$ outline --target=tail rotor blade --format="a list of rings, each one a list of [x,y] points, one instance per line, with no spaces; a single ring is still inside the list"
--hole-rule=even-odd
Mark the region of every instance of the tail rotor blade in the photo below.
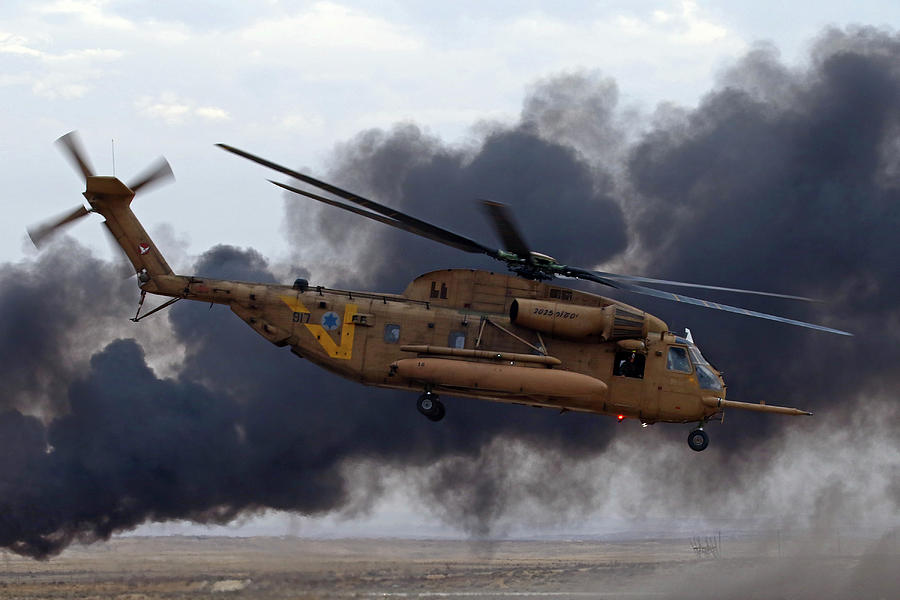
[[[79,206],[78,208],[68,213],[62,215],[45,223],[27,229],[30,238],[36,247],[40,247],[50,237],[62,228],[76,220],[85,216],[92,212],[84,206]]]
[[[94,172],[80,139],[76,131],[72,131],[58,138],[57,142],[68,159],[81,173],[86,181],[88,177],[94,176]]]
[[[165,182],[167,180],[174,179],[174,174],[169,164],[165,158],[161,157],[139,175],[137,177],[134,183],[129,184],[129,187],[136,195],[138,191],[146,186]]]

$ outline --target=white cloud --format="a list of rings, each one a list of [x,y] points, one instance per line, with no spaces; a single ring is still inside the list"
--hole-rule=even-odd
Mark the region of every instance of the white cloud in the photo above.
[[[737,34],[703,14],[694,1],[682,1],[671,11],[657,9],[645,13],[631,10],[622,10],[592,17],[588,15],[582,20],[563,20],[538,12],[517,17],[503,30],[508,42],[515,41],[525,50],[531,50],[534,42],[528,38],[538,36],[544,53],[552,56],[564,53],[570,62],[586,55],[591,56],[602,50],[608,51],[607,56],[628,55],[632,57],[653,57],[664,60],[674,52],[690,52],[696,55],[698,45],[708,45],[711,50],[737,52],[747,46]],[[554,44],[546,45],[551,39]]]
[[[368,15],[362,11],[332,2],[317,2],[308,9],[288,17],[264,19],[255,23],[240,34],[242,40],[253,45],[286,47],[297,46],[313,47],[321,49],[340,48],[373,51],[415,51],[423,48],[423,42],[406,28],[381,18]]]
[[[213,106],[201,106],[203,107],[198,107],[193,111],[196,116],[212,121],[227,120],[230,118],[227,112],[221,108]]]
[[[0,85],[19,85],[30,86],[32,93],[40,97],[72,99],[84,96],[91,88],[92,82],[105,76],[105,70],[101,66],[121,59],[125,53],[119,50],[98,48],[86,48],[67,50],[56,53],[41,49],[27,37],[8,33],[0,33],[0,54],[10,55],[12,61],[18,61],[0,81]]]
[[[541,14],[534,13],[532,14],[514,19],[510,25],[509,30],[517,35],[547,37],[564,35],[571,33],[571,29],[564,21]]]
[[[86,62],[110,62],[120,59],[124,54],[121,50],[94,48],[87,48],[85,49],[73,50],[58,54],[50,54],[46,53],[42,54],[42,58],[48,62],[66,62],[70,63],[78,61]]]
[[[189,115],[192,107],[188,104],[180,101],[172,94],[164,94],[162,97],[155,99],[148,97],[141,97],[135,102],[135,106],[140,114],[148,117],[161,119],[169,124],[175,124],[183,121],[185,117]]]
[[[561,71],[583,68],[600,70],[618,81],[624,98],[637,97],[651,105],[664,100],[686,103],[695,102],[699,91],[710,88],[712,75],[723,61],[738,57],[748,46],[741,35],[692,1],[679,2],[659,2],[657,6],[645,7],[626,3],[583,10],[580,18],[539,11],[519,15],[465,39],[467,43],[480,44],[480,38],[489,37],[494,51],[489,54],[476,48],[474,54],[484,57],[499,56],[503,61],[490,85],[499,85],[507,69],[545,76]]]
[[[286,129],[297,132],[306,132],[318,130],[325,126],[325,121],[319,114],[295,113],[285,115],[278,120],[279,125]]]
[[[110,0],[57,0],[47,5],[40,7],[39,11],[45,14],[55,14],[72,15],[86,24],[108,29],[123,30],[133,30],[136,26],[130,21],[122,17],[108,13],[105,9]]]
[[[654,19],[661,23],[670,24],[674,30],[669,35],[669,39],[676,43],[695,44],[707,44],[716,42],[727,37],[730,33],[727,28],[701,16],[695,1],[686,0],[681,3],[679,14],[672,14],[661,11],[654,11]]]
[[[49,63],[55,62],[96,61],[109,61],[119,59],[124,55],[122,51],[112,49],[90,48],[71,50],[56,54],[37,49],[29,45],[29,39],[23,36],[0,32],[0,53],[10,54],[39,59]]]
[[[193,101],[180,98],[172,93],[165,93],[156,98],[145,96],[138,98],[134,104],[139,114],[150,118],[162,120],[170,125],[180,124],[189,120],[195,116],[205,120],[214,121],[228,120],[230,117],[227,111],[219,107],[207,105],[198,107]]]
[[[54,98],[69,99],[80,98],[86,95],[90,88],[88,85],[70,80],[63,75],[59,74],[51,74],[39,79],[33,81],[31,87],[32,91],[35,95],[53,99]]]
[[[27,45],[28,41],[25,37],[5,32],[0,32],[0,53],[10,54],[33,57],[42,57],[44,53]]]

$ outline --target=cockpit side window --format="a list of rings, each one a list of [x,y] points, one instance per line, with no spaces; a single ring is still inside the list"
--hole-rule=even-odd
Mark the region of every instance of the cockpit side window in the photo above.
[[[696,369],[698,382],[701,389],[716,390],[722,390],[722,385],[720,381],[706,365],[696,365]]]
[[[667,370],[688,373],[692,372],[686,348],[677,346],[669,347],[667,359]]]

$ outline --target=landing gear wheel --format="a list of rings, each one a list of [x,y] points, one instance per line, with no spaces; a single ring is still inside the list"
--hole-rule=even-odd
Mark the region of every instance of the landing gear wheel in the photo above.
[[[443,419],[446,413],[445,407],[441,401],[437,400],[434,401],[436,413],[432,416],[428,416],[429,419],[434,422],[437,422]]]
[[[443,404],[438,398],[438,396],[430,392],[426,392],[419,397],[417,403],[417,407],[418,411],[430,420],[436,422],[441,420],[446,415],[446,410]]]
[[[709,437],[705,431],[701,429],[696,429],[691,432],[688,437],[688,444],[691,449],[698,452],[703,450],[709,445]]]

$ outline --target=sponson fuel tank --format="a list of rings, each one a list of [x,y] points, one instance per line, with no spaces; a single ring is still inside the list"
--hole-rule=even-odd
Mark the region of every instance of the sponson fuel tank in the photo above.
[[[604,401],[608,386],[601,380],[576,372],[493,363],[475,362],[450,359],[422,357],[398,360],[391,365],[392,371],[402,378],[434,385],[465,388],[473,388],[487,392],[495,392],[520,396],[542,396],[572,398],[593,401]]]
[[[668,326],[659,319],[642,311],[618,304],[612,304],[601,307],[585,306],[546,300],[516,298],[511,304],[509,313],[511,321],[517,325],[559,337],[574,339],[581,339],[594,336],[603,340],[626,339],[643,339],[651,332],[665,332]]]

